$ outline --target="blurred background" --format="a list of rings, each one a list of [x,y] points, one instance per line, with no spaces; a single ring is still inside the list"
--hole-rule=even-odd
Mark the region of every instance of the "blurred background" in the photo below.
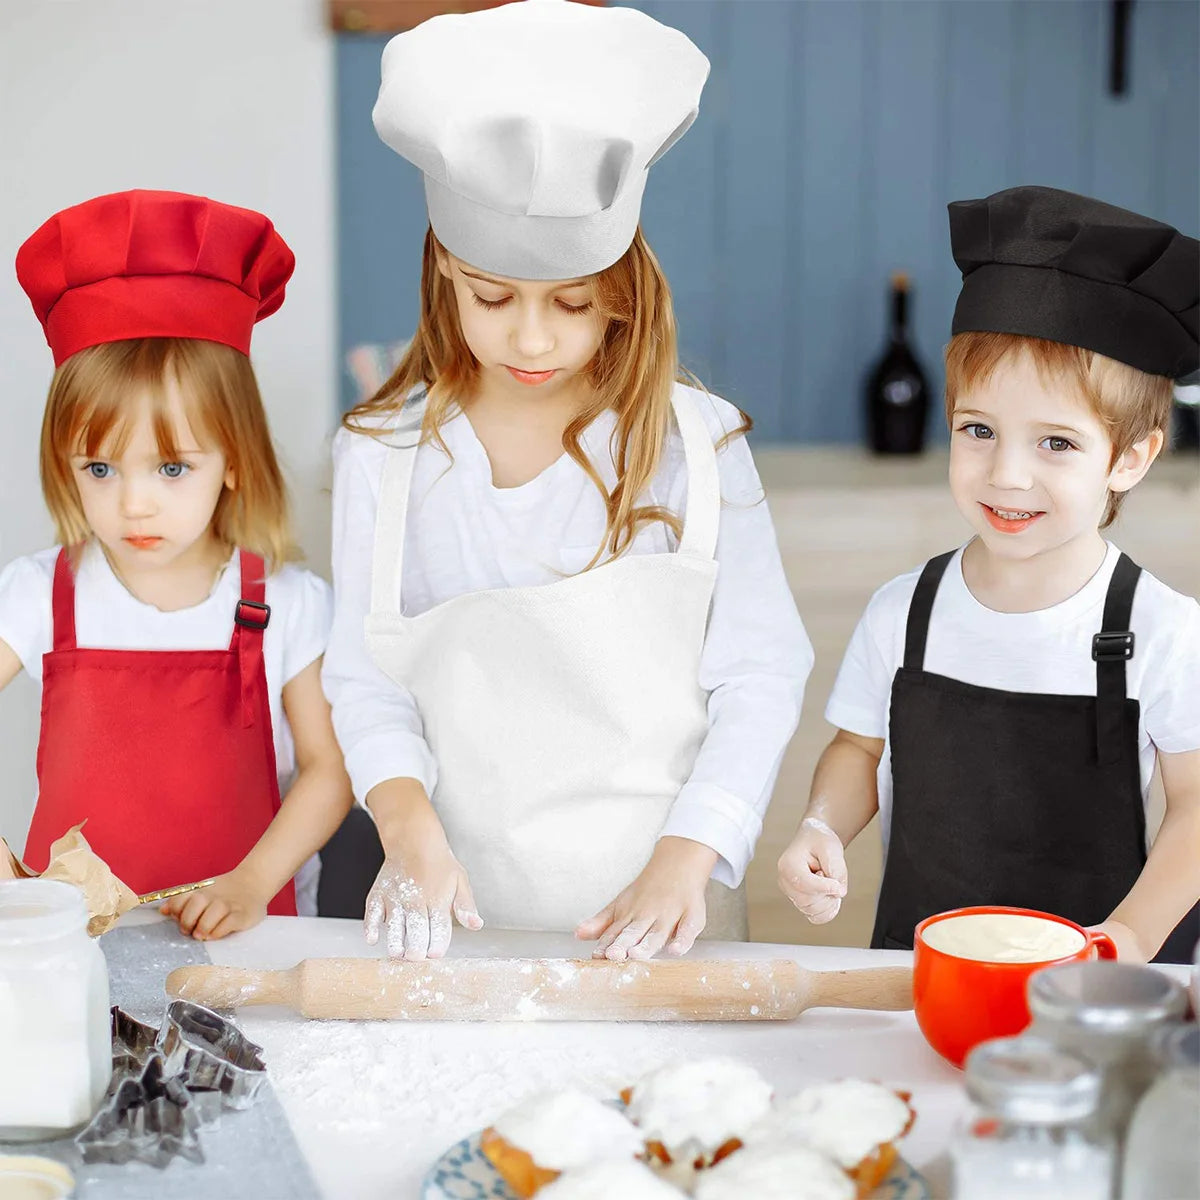
[[[774,864],[802,809],[813,765],[831,731],[820,715],[850,631],[874,587],[961,539],[964,530],[946,494],[941,359],[959,279],[948,248],[945,204],[1028,182],[1081,191],[1166,221],[1194,235],[1200,226],[1200,154],[1198,150],[1200,6],[1195,0],[661,0],[630,5],[686,32],[713,62],[696,125],[653,171],[642,222],[674,288],[685,365],[755,419],[752,437],[799,608],[818,651],[801,728],[789,751],[749,883],[754,938],[865,945],[878,875],[878,836],[870,829],[851,850],[852,894],[835,923],[813,929],[777,898]],[[1,254],[10,265],[21,242],[54,211],[95,195],[137,186],[192,191],[268,213],[299,260],[284,308],[256,331],[253,358],[294,494],[302,545],[314,569],[328,573],[328,444],[340,411],[377,377],[414,324],[425,211],[418,175],[376,139],[370,120],[386,38],[432,12],[476,5],[387,0],[0,0]],[[50,544],[37,476],[37,432],[53,364],[11,267],[0,273],[0,341],[6,414],[0,445],[0,563]],[[1134,494],[1112,536],[1144,566],[1181,591],[1200,594],[1200,458],[1184,447],[1194,410],[1179,409],[1176,448]],[[0,834],[22,846],[31,804],[38,716],[36,690],[22,677],[0,695]],[[864,449],[888,397],[907,397],[922,453],[875,455]],[[908,280],[904,353],[877,372],[891,343],[891,277],[898,271]]]

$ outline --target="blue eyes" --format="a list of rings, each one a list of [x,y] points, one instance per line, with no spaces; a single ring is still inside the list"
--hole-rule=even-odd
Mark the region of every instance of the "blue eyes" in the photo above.
[[[959,427],[960,431],[965,433],[974,440],[995,440],[995,434],[991,427],[979,422],[967,422]],[[1055,453],[1061,453],[1078,448],[1075,444],[1065,437],[1051,435],[1044,438],[1038,443],[1038,447],[1044,447]]]
[[[113,467],[108,463],[97,461],[93,461],[85,464],[82,469],[96,480],[104,480],[112,477],[114,473]],[[165,462],[158,469],[159,473],[168,479],[179,479],[192,470],[191,465],[181,462]]]

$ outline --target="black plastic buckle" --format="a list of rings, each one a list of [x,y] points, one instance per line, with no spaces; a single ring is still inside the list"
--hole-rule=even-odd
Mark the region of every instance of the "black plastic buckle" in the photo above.
[[[1093,638],[1092,655],[1094,661],[1123,661],[1132,659],[1134,655],[1135,634],[1130,631],[1109,631],[1095,634]]]
[[[241,599],[236,606],[234,620],[236,625],[260,632],[264,631],[269,623],[271,611],[268,604]],[[247,610],[253,610],[255,615],[248,615]]]

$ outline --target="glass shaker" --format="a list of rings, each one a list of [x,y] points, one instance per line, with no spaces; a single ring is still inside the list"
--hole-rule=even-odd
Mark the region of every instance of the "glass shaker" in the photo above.
[[[112,1068],[108,975],[103,953],[86,932],[88,914],[81,891],[66,883],[35,878],[0,882],[0,1142],[53,1139],[89,1121],[108,1086]]]
[[[1109,961],[1088,961],[1047,968],[1030,977],[1027,993],[1032,1019],[1031,1032],[1049,1038],[1056,1046],[1079,1054],[1101,1070],[1102,1095],[1096,1119],[1112,1133],[1119,1148],[1134,1107],[1155,1078],[1159,1066],[1151,1045],[1157,1029],[1184,1016],[1187,1001],[1184,987],[1164,973],[1152,967]]]
[[[1100,1073],[1079,1056],[1058,1048],[1044,1038],[1026,1034],[982,1043],[971,1052],[965,1064],[965,1084],[974,1108],[952,1146],[953,1200],[1110,1200],[1113,1162],[1111,1139],[1093,1120],[1101,1089]]]
[[[1155,1046],[1164,1069],[1137,1106],[1127,1133],[1122,1178],[1121,1200],[1189,1200],[1200,1195],[1200,1025],[1183,1023],[1166,1027],[1157,1036]]]

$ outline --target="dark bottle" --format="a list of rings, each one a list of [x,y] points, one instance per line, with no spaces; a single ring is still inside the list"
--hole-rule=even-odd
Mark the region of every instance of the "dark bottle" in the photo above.
[[[890,344],[870,376],[866,392],[869,446],[877,454],[917,454],[923,450],[929,407],[929,391],[926,378],[908,343],[907,328],[909,289],[907,275],[897,272],[892,278]]]
[[[1200,451],[1200,383],[1188,387],[1176,386],[1175,399],[1172,412],[1170,448],[1176,452],[1194,454]]]

